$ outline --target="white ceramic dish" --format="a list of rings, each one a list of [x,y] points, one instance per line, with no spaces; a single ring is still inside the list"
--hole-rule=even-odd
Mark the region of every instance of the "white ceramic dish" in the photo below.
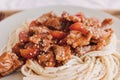
[[[21,12],[9,17],[4,20],[0,22],[0,49],[4,46],[8,39],[9,33],[11,33],[14,29],[18,27],[27,20],[36,18],[40,16],[45,13],[52,11],[53,11],[58,14],[60,14],[64,11],[66,11],[72,14],[74,14],[78,12],[82,12],[86,15],[91,17],[95,17],[101,20],[105,18],[113,18],[114,20],[114,24],[110,27],[114,27],[112,28],[114,29],[118,39],[120,39],[120,33],[119,35],[120,30],[119,32],[120,28],[120,20],[108,14],[97,10],[93,10],[80,7],[74,6],[50,6],[48,7],[43,7],[29,10]],[[22,80],[22,74],[20,72],[16,72],[12,74],[5,77],[1,79],[0,80]]]

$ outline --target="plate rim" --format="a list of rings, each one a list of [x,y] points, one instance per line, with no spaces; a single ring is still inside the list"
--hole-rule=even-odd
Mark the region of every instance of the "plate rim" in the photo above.
[[[99,9],[93,9],[80,6],[74,5],[50,5],[48,6],[44,6],[33,8],[23,10],[12,15],[6,18],[1,21],[0,20],[0,24],[10,18],[24,13],[27,12],[34,10],[37,10],[41,8],[52,8],[57,7],[55,8],[60,7],[69,7],[80,8],[88,10],[96,11],[106,15],[111,16],[120,21],[120,19],[108,13],[103,10]]]

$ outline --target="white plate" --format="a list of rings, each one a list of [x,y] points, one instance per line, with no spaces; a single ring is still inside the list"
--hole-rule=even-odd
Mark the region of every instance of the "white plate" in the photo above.
[[[14,15],[0,22],[0,49],[4,46],[8,39],[9,33],[13,31],[14,29],[18,27],[23,23],[24,23],[25,20],[33,19],[38,17],[44,13],[52,11],[57,12],[55,13],[60,14],[64,11],[66,11],[72,14],[79,13],[77,12],[82,12],[86,15],[91,17],[95,17],[101,20],[105,18],[113,18],[114,20],[114,24],[110,27],[113,27],[118,38],[120,39],[120,37],[118,36],[120,36],[119,32],[120,28],[120,20],[110,15],[100,11],[88,9],[80,7],[74,6],[51,6],[47,7],[43,7],[35,9],[33,9],[21,12]],[[22,74],[21,74],[17,72],[18,73],[14,73],[1,79],[0,80],[22,80]]]

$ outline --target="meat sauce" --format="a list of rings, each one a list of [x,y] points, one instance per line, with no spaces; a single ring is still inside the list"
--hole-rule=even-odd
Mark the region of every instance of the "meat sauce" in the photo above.
[[[113,30],[108,26],[112,24],[112,22],[113,22],[111,18],[107,18],[105,19],[101,22],[95,18],[90,18],[86,17],[81,13],[79,13],[75,15],[70,15],[69,13],[65,12],[62,13],[61,16],[58,16],[52,12],[45,14],[40,17],[37,19],[32,21],[29,25],[29,30],[25,31],[21,31],[19,34],[19,42],[14,45],[12,49],[11,55],[7,52],[1,56],[0,57],[0,75],[6,75],[2,73],[8,72],[6,74],[10,73],[15,70],[23,64],[26,60],[31,59],[38,61],[39,65],[41,65],[43,67],[57,67],[62,65],[66,63],[72,56],[73,55],[77,55],[79,56],[83,55],[88,52],[102,49],[103,47],[107,45],[113,32]],[[16,60],[17,61],[21,64],[16,65],[15,63],[13,64]],[[9,57],[13,54],[15,57],[13,58]],[[6,66],[1,65],[3,61],[4,65],[6,62]],[[16,66],[14,69],[10,68],[12,66]],[[2,57],[5,55],[7,57]],[[12,69],[10,72],[8,71],[11,69]],[[9,60],[8,62],[6,61]],[[22,64],[21,62],[22,60]]]

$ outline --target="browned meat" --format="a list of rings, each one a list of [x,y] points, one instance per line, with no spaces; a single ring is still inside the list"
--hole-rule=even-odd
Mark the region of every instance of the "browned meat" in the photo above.
[[[93,18],[86,18],[84,23],[78,22],[75,23],[70,26],[69,29],[71,30],[70,33],[66,38],[66,43],[69,45],[71,45],[74,51],[72,51],[80,55],[81,55],[90,51],[96,50],[100,50],[101,49],[108,44],[111,36],[113,32],[114,31],[110,28],[106,26],[109,25],[110,25],[112,21],[111,19],[106,19],[101,23],[105,25],[103,26],[104,25],[100,25],[99,21],[97,19]]]
[[[30,42],[26,43],[24,47],[25,49],[30,48],[37,48],[37,47],[33,42]],[[22,49],[22,48],[21,47],[21,49]]]
[[[38,44],[38,48],[42,51],[46,52],[50,47],[52,43],[52,36],[51,35],[47,33],[42,33],[44,34],[32,35],[34,36],[30,37],[30,41],[36,44],[37,46]]]
[[[113,32],[114,31],[110,28],[106,29],[98,27],[95,27],[91,28],[92,35],[92,39],[101,39],[108,38],[110,35],[111,37],[111,35]]]
[[[91,46],[81,46],[79,47],[75,47],[77,48],[73,49],[74,54],[81,56],[82,55],[90,51],[92,51],[91,48]]]
[[[36,44],[40,44],[39,43],[41,40],[41,36],[43,35],[34,35],[30,37],[30,41]]]
[[[83,24],[85,21],[85,19],[87,19],[83,13],[81,12],[77,13],[75,16],[79,17],[81,20],[80,20]]]
[[[101,25],[98,19],[96,18],[86,18],[85,17],[84,22],[81,22],[87,26],[92,27],[97,27],[101,26]]]
[[[113,19],[109,18],[105,18],[107,19],[104,19],[102,23],[102,27],[104,27],[112,24],[113,23]]]
[[[38,60],[39,64],[45,67],[46,66],[47,67],[51,67],[55,66],[62,65],[62,63],[66,62],[67,60],[71,58],[72,54],[71,53],[70,47],[68,46],[60,46],[56,45],[52,47],[53,51],[54,52],[50,51],[49,51],[38,56]]]
[[[75,53],[73,54],[76,54],[80,56],[88,52],[93,51],[99,50],[103,48],[106,44],[106,42],[104,41],[100,41],[102,42],[99,42],[95,44],[90,46],[91,45],[84,46],[80,46],[75,48],[73,52]]]
[[[28,32],[23,31],[19,33],[19,41],[22,42],[28,42],[29,41],[29,37]]]
[[[49,28],[53,29],[57,29],[57,30],[61,29],[61,18],[56,15],[52,12],[48,12],[50,13],[45,14],[36,20],[40,23],[43,24]]]
[[[55,29],[60,30],[62,28],[61,24],[61,20],[58,16],[57,18],[49,18],[45,23],[45,25],[52,29]]]
[[[33,20],[29,25],[29,27],[36,27],[41,26],[41,22],[40,24],[37,20]]]
[[[90,44],[92,45],[80,46],[75,48],[74,52],[78,54],[78,55],[82,55],[88,52],[93,51],[100,50],[101,49],[108,44],[111,36],[111,34],[109,34],[109,36],[105,38],[97,39],[89,41],[92,42]]]
[[[70,47],[68,46],[61,46],[55,45],[54,47],[53,45],[53,49],[54,51],[55,57],[58,63],[62,62],[66,62],[69,58],[70,59],[72,54],[71,53]]]
[[[19,42],[14,45],[16,46],[13,46],[12,51],[14,53],[19,57],[21,57],[20,53],[20,49],[23,49],[25,45],[23,42]]]
[[[114,31],[110,28],[109,28],[105,30],[103,29],[102,28],[100,32],[96,30],[95,33],[96,31],[96,35],[94,32],[94,35],[91,40],[91,43],[98,44],[96,45],[91,46],[92,50],[96,50],[101,49],[109,43],[111,36],[113,32]]]
[[[37,34],[46,33],[50,33],[50,31],[47,27],[41,26],[39,27],[30,27],[30,32],[31,32],[35,33],[32,35]]]
[[[62,15],[62,17],[68,21],[76,22],[80,22],[81,20],[78,16],[70,15],[66,12],[63,12]]]
[[[102,48],[104,44],[105,47],[106,44],[104,43],[107,43],[110,38],[111,34],[112,36],[113,30],[109,27],[107,27],[107,25],[111,25],[113,21],[111,18],[107,18],[103,20],[102,24],[100,24],[98,20],[95,18],[87,18],[86,21],[87,19],[88,26],[92,26],[87,28],[91,31],[92,35],[92,37],[90,42],[95,43],[95,44],[98,43],[99,45],[100,46],[96,45],[98,46],[92,46],[92,50],[96,50],[101,46]]]
[[[56,63],[55,60],[53,53],[54,52],[48,51],[47,53],[40,55],[38,55],[38,63],[44,67],[54,67]]]
[[[91,36],[92,36],[90,32],[89,32],[85,35],[84,35],[78,31],[70,31],[70,33],[67,37],[67,43],[68,45],[72,45],[73,49],[74,48],[78,46],[82,46],[87,45],[90,43]]]
[[[4,53],[2,53],[4,54],[0,56],[0,75],[3,76],[7,75],[11,73],[17,69],[18,69],[22,66],[23,62],[17,59],[19,58],[15,55],[17,54],[6,52]]]

